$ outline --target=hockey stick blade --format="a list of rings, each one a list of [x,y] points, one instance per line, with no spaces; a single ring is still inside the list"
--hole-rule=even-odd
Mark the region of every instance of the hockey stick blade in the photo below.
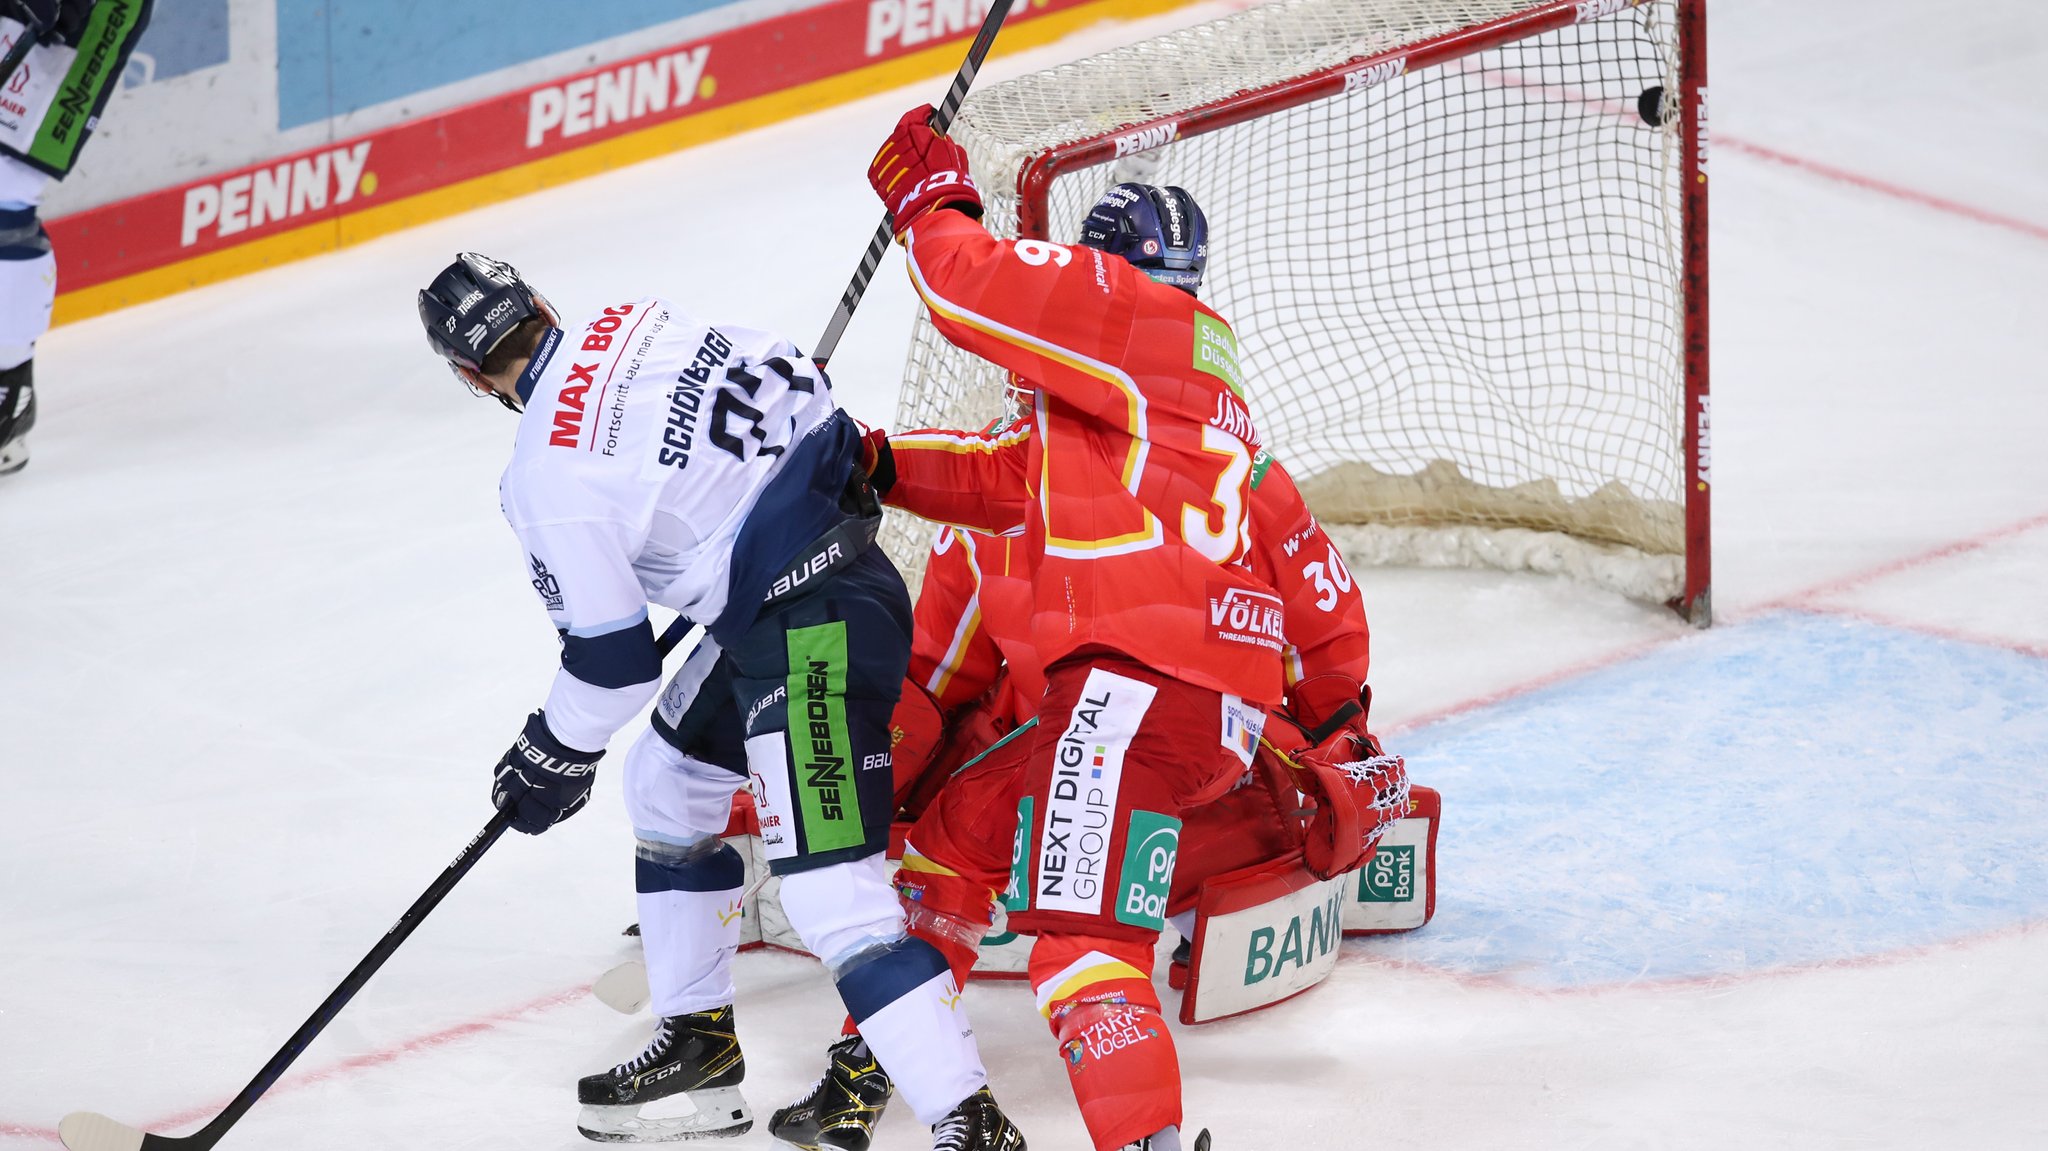
[[[68,1151],[141,1151],[145,1148],[167,1148],[184,1146],[184,1140],[150,1135],[98,1113],[81,1111],[68,1114],[59,1123],[60,1138]]]
[[[822,370],[829,362],[894,235],[892,217],[886,212],[812,356],[813,361]],[[931,118],[931,127],[940,134],[946,133],[976,76],[1013,4],[1013,0],[994,0],[989,9],[947,93]]]
[[[652,997],[645,964],[637,960],[629,960],[603,973],[593,984],[592,993],[599,1001],[621,1014],[634,1015],[646,1008]]]

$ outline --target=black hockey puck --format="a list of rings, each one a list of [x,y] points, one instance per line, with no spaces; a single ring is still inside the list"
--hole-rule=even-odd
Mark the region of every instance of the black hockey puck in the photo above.
[[[1664,100],[1665,90],[1662,85],[1649,87],[1640,94],[1638,101],[1638,112],[1645,123],[1653,127],[1662,127],[1664,122]]]

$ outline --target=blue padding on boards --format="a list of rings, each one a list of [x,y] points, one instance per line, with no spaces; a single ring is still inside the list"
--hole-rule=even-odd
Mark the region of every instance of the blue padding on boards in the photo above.
[[[843,1002],[858,1025],[889,1005],[948,969],[945,959],[934,947],[920,939],[909,937],[891,945],[868,961],[840,975],[836,982]]]
[[[644,854],[636,855],[636,891],[642,895],[671,891],[716,892],[741,888],[745,881],[745,862],[731,845],[721,843],[717,850],[705,853],[686,863],[678,865],[667,865],[648,859]]]
[[[1851,959],[2013,927],[2048,913],[2048,660],[1845,619],[1788,612],[1693,637],[1649,655],[1393,740],[1415,780],[1443,791],[1437,915],[1422,932],[1352,943],[1352,950],[1541,988],[1716,976]]]

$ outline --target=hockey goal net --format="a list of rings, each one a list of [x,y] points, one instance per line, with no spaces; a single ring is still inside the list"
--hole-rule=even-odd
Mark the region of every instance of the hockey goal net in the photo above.
[[[963,106],[952,132],[968,149],[996,234],[1071,243],[1090,205],[1119,179],[1185,186],[1204,207],[1211,229],[1205,299],[1234,324],[1251,408],[1265,441],[1358,563],[1488,564],[1564,572],[1672,606],[1702,624],[1708,613],[1704,0],[1285,0],[978,91]],[[979,427],[1001,411],[1004,381],[998,369],[947,344],[921,315],[910,348],[896,427]],[[930,543],[929,530],[904,515],[891,517],[889,549],[914,580]]]

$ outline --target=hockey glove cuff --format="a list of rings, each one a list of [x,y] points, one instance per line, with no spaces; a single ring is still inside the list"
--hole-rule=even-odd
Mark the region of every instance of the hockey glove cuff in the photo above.
[[[494,768],[492,804],[501,810],[511,806],[515,812],[511,827],[526,834],[538,834],[574,814],[587,803],[594,780],[595,765],[605,752],[585,752],[564,746],[548,729],[543,711],[537,710],[529,716],[520,735]]]
[[[878,499],[885,501],[897,478],[895,463],[886,429],[862,427],[860,444],[861,464]]]
[[[981,195],[969,172],[968,158],[963,147],[932,129],[929,122],[934,109],[928,104],[912,109],[903,116],[871,162],[868,175],[872,187],[893,216],[893,227],[898,240],[921,215],[937,207],[951,207],[979,220],[982,213]]]

